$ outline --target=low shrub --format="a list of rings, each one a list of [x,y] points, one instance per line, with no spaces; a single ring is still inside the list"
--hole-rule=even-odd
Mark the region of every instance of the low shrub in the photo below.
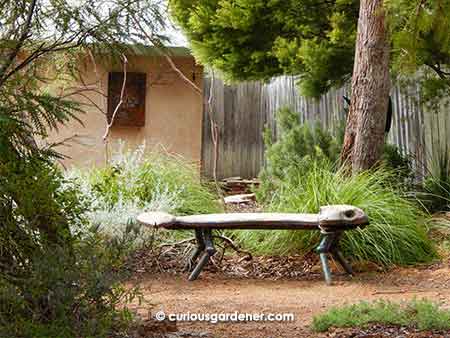
[[[436,304],[428,300],[422,300],[414,300],[410,302],[402,304],[398,304],[387,301],[377,301],[372,303],[364,302],[357,304],[331,308],[323,314],[314,317],[312,327],[315,332],[323,332],[332,327],[366,327],[371,324],[393,325],[413,327],[422,330],[450,330],[450,311],[442,309]]]
[[[145,152],[145,145],[134,151],[120,149],[109,166],[102,168],[94,168],[89,171],[87,178],[92,193],[96,199],[104,202],[107,206],[112,207],[120,201],[129,201],[145,203],[153,203],[154,208],[163,209],[182,215],[207,213],[221,210],[220,206],[211,186],[201,183],[199,173],[196,167],[187,163],[183,158],[172,155],[165,155],[161,153]]]
[[[266,163],[259,176],[261,183],[257,193],[258,200],[263,202],[270,198],[277,187],[277,182],[281,182],[293,175],[297,175],[301,172],[307,172],[313,163],[324,162],[334,170],[339,167],[338,162],[343,142],[345,127],[344,120],[337,123],[334,130],[330,131],[323,129],[318,121],[314,124],[306,123],[301,124],[299,114],[287,108],[282,108],[277,112],[276,119],[278,130],[278,139],[274,142],[270,129],[266,129],[264,133],[264,142],[266,146],[265,157]],[[411,159],[409,155],[402,154],[396,146],[391,144],[384,144],[381,165],[392,169],[392,183],[401,186],[411,186],[413,180]]]
[[[95,233],[91,233],[82,239],[75,240],[71,248],[59,246],[45,248],[36,253],[20,275],[15,275],[13,280],[4,275],[0,279],[0,337],[34,337],[45,338],[62,337],[66,338],[87,337],[108,337],[127,330],[133,318],[132,314],[124,304],[139,296],[138,289],[126,289],[122,283],[129,277],[122,265],[126,256],[124,251],[127,242],[112,242]]]
[[[270,196],[275,188],[276,181],[280,181],[292,174],[291,171],[297,171],[301,167],[305,167],[306,171],[309,161],[322,160],[334,163],[338,160],[340,149],[340,142],[329,132],[321,128],[320,123],[312,124],[307,123],[301,124],[299,115],[287,108],[281,108],[276,115],[278,140],[274,143],[270,129],[266,128],[264,132],[264,142],[266,146],[265,159],[266,157],[266,164],[259,176],[261,184],[258,190],[258,196],[260,200],[265,199],[266,196]]]
[[[429,261],[437,256],[432,243],[428,237],[425,222],[426,216],[416,202],[406,198],[402,192],[390,185],[393,173],[388,169],[382,168],[372,172],[364,172],[350,177],[339,170],[335,172],[331,166],[325,162],[312,162],[308,164],[309,170],[305,171],[301,166],[296,173],[293,169],[283,181],[279,180],[270,198],[265,200],[265,209],[269,211],[286,212],[317,213],[321,205],[336,204],[350,204],[362,209],[369,215],[370,223],[365,229],[345,232],[341,243],[344,253],[357,260],[367,260],[386,265],[393,264],[411,264]],[[258,231],[242,231],[235,234],[242,245],[260,253],[284,254],[291,253],[304,253],[313,249],[319,241],[319,233],[315,231],[274,231],[270,232]]]
[[[162,211],[182,215],[211,213],[223,211],[219,199],[210,185],[201,182],[197,168],[179,157],[158,153],[146,152],[144,145],[133,151],[126,149],[124,144],[120,144],[119,149],[114,155],[110,165],[103,167],[98,167],[87,170],[73,170],[67,176],[75,180],[92,206],[92,210],[87,215],[91,224],[99,225],[101,231],[111,234],[123,233],[125,228],[133,225],[138,214],[145,211]]]
[[[65,337],[105,337],[126,329],[130,314],[122,305],[135,294],[134,290],[126,290],[120,284],[127,275],[122,268],[131,237],[112,239],[105,238],[88,225],[85,215],[89,210],[88,205],[74,183],[65,179],[59,170],[46,159],[38,157],[18,158],[14,153],[10,158],[2,158],[0,164],[0,337]]]
[[[385,144],[383,158],[378,170],[348,177],[339,169],[337,163],[342,142],[343,124],[333,133],[323,130],[318,123],[313,127],[307,124],[301,125],[297,114],[287,109],[283,109],[278,112],[279,137],[275,143],[266,135],[266,165],[260,174],[261,186],[255,191],[258,200],[266,211],[318,213],[320,206],[330,204],[350,204],[361,208],[368,213],[371,223],[366,229],[345,233],[342,242],[343,251],[358,260],[368,260],[385,265],[394,264],[411,264],[428,261],[436,256],[432,243],[427,236],[426,215],[417,202],[409,199],[403,191],[412,184],[410,159],[400,153],[397,147]],[[260,231],[243,231],[235,234],[240,243],[256,252],[268,254],[306,253],[315,247],[319,239],[319,232],[291,231],[264,232]]]

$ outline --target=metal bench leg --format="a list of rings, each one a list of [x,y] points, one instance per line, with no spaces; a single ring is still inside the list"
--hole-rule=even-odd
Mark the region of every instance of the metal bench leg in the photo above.
[[[323,236],[321,241],[319,245],[316,249],[320,256],[324,277],[327,284],[330,285],[332,281],[332,277],[328,262],[328,254],[333,252],[337,244],[340,234],[339,232],[330,232],[322,230],[321,232]]]
[[[332,281],[331,272],[329,268],[327,254],[325,253],[321,253],[319,254],[322,266],[322,268],[326,284],[329,285],[330,285]]]
[[[353,276],[353,271],[351,265],[346,261],[341,252],[337,247],[332,251],[333,256],[339,263],[347,273],[351,276]]]
[[[190,281],[196,280],[203,269],[209,261],[210,257],[211,257],[215,254],[216,250],[214,247],[212,236],[212,232],[211,229],[203,229],[202,233],[205,245],[204,253],[203,254],[198,263],[190,275],[188,279]]]
[[[328,263],[328,259],[327,255],[331,254],[349,275],[353,275],[353,271],[350,265],[344,258],[339,248],[339,240],[342,233],[341,231],[332,232],[322,231],[323,237],[319,245],[316,249],[319,253],[325,280],[327,284],[331,284],[331,274]]]
[[[191,256],[188,260],[184,270],[190,272],[192,271],[196,262],[198,258],[205,249],[205,243],[202,230],[200,229],[196,229],[195,232],[195,236],[197,245],[193,252]]]

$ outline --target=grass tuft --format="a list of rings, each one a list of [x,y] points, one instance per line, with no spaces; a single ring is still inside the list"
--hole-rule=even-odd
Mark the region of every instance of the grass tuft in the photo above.
[[[388,182],[392,182],[392,172],[387,169],[380,169],[374,172],[366,172],[349,177],[340,171],[334,172],[331,167],[322,162],[309,164],[309,170],[291,171],[288,178],[276,182],[276,188],[270,198],[264,205],[267,211],[284,212],[318,213],[320,206],[332,204],[347,204],[356,206],[364,210],[369,215],[370,223],[365,229],[346,232],[341,243],[345,254],[356,260],[371,261],[385,265],[398,264],[405,265],[429,261],[436,257],[436,252],[431,241],[428,237],[425,222],[427,216],[417,204],[406,197]],[[284,254],[297,253],[305,253],[311,250],[319,243],[319,231],[287,231],[245,231],[234,234],[242,245],[258,253]]]
[[[314,317],[312,327],[315,332],[324,332],[333,327],[366,327],[371,324],[393,325],[413,327],[422,330],[446,330],[450,329],[450,311],[442,309],[436,304],[426,299],[414,300],[408,303],[400,304],[382,300],[371,303],[365,302],[361,302],[357,304],[331,308],[325,313]]]

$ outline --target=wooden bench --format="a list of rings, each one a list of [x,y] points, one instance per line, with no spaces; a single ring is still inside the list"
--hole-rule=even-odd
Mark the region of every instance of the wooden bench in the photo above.
[[[147,226],[167,229],[171,230],[190,229],[195,231],[197,246],[190,259],[190,266],[194,266],[195,262],[199,259],[189,276],[190,281],[197,279],[202,270],[209,260],[216,252],[213,242],[212,230],[225,229],[233,230],[242,229],[251,230],[255,229],[272,230],[320,230],[322,238],[316,250],[319,253],[325,280],[327,284],[331,284],[331,275],[328,263],[328,254],[332,255],[348,274],[353,275],[352,267],[344,258],[339,248],[339,239],[344,231],[361,228],[369,224],[368,217],[361,209],[347,205],[330,205],[321,207],[319,214],[277,213],[238,213],[212,214],[185,216],[175,216],[160,212],[141,213],[137,218],[139,222]]]

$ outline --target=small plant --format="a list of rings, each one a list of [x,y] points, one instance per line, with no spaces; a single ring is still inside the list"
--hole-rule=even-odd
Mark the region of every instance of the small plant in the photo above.
[[[372,324],[393,325],[413,327],[422,330],[446,330],[450,329],[450,311],[442,309],[436,304],[428,300],[414,300],[410,302],[402,304],[398,304],[382,300],[371,303],[363,302],[353,305],[349,305],[341,307],[334,307],[330,309],[324,314],[314,317],[312,326],[314,331],[319,332],[323,332],[332,327],[366,327]]]
[[[181,215],[198,214],[220,212],[222,209],[217,196],[211,186],[201,183],[198,170],[181,158],[163,154],[146,152],[144,145],[133,151],[125,149],[124,144],[119,144],[119,150],[114,155],[111,164],[102,168],[92,168],[88,171],[79,169],[68,173],[68,176],[77,182],[85,197],[91,204],[92,210],[86,214],[91,224],[99,226],[101,231],[110,235],[122,234],[126,228],[134,224],[138,214],[147,211],[163,211]]]
[[[273,141],[270,129],[266,129],[264,133],[264,140],[266,147],[266,165],[260,174],[261,185],[258,191],[258,196],[259,200],[266,200],[272,193],[275,188],[278,181],[282,181],[292,173],[294,174],[301,168],[306,171],[312,161],[323,161],[334,163],[338,160],[340,146],[336,139],[328,132],[322,129],[319,123],[312,125],[307,123],[303,124],[300,123],[299,115],[287,108],[282,108],[277,113],[276,118],[279,136],[276,142]]]
[[[132,315],[124,305],[139,295],[138,289],[128,289],[121,285],[129,276],[122,267],[125,261],[128,240],[112,241],[95,232],[84,233],[83,238],[75,239],[71,248],[59,246],[46,248],[36,253],[25,268],[11,280],[3,274],[0,279],[0,337],[62,337],[66,338],[87,337],[104,337],[126,330],[132,319]]]
[[[385,166],[392,169],[393,175],[394,183],[406,186],[411,187],[413,179],[413,172],[412,168],[411,157],[407,155],[402,154],[397,146],[391,144],[385,143],[383,150],[382,161]]]

